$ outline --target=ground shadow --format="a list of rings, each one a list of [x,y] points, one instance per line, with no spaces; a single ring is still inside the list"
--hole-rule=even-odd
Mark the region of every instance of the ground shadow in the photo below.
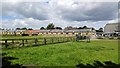
[[[25,67],[19,64],[11,64],[10,60],[14,60],[19,58],[11,57],[7,57],[9,56],[5,57],[6,53],[2,53],[2,67],[0,68],[25,68]]]
[[[116,64],[110,61],[103,62],[103,63],[99,61],[96,61],[92,64],[84,64],[82,63],[75,66],[74,68],[120,68],[120,64]],[[7,54],[6,53],[2,53],[2,67],[0,68],[40,68],[38,67],[43,68],[47,67],[45,66],[41,66],[43,67],[37,66],[24,66],[20,64],[13,64],[9,61],[11,60],[14,60],[19,58],[11,57],[6,56],[8,57],[4,56]],[[54,68],[58,67],[60,66],[54,66],[56,67],[52,66],[48,66],[47,68],[51,67]],[[59,67],[61,68],[65,68],[65,66],[61,66]],[[73,66],[69,67],[71,68]],[[67,67],[67,66],[66,65],[66,67]]]
[[[120,64],[116,64],[110,61],[106,61],[102,63],[103,62],[97,61],[96,61],[92,64],[79,64],[75,66],[78,68],[120,68]]]

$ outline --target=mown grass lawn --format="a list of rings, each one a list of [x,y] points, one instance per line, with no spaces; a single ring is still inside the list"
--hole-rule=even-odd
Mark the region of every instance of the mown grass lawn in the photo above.
[[[76,66],[76,65],[81,63],[86,64],[88,63],[91,64],[95,61],[98,61],[102,62],[106,61],[110,61],[114,63],[118,64],[118,41],[116,40],[93,40],[95,41],[91,41],[91,43],[81,42],[70,42],[64,43],[52,44],[40,46],[23,48],[6,49],[3,49],[3,53],[4,53],[8,54],[4,56],[8,56],[17,58],[19,59],[11,60],[12,64],[17,64],[15,63],[26,65],[30,65],[47,66]]]

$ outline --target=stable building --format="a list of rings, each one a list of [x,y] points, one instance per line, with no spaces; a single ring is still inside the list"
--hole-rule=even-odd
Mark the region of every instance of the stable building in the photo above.
[[[38,30],[27,30],[26,29],[25,34],[28,34],[28,36],[37,36],[38,35],[40,31]]]
[[[4,35],[13,36],[20,36],[25,33],[25,30],[0,30],[0,35]]]
[[[102,34],[106,37],[118,37],[120,33],[120,30],[118,28],[118,23],[109,23],[105,25],[104,30],[104,34]]]
[[[55,30],[51,30],[50,33],[53,34],[58,34],[59,35],[64,33],[64,30],[54,29]]]
[[[105,25],[104,29],[104,33],[109,33],[118,32],[118,23],[109,23]]]
[[[50,34],[50,30],[39,30],[39,34],[37,35],[43,35]]]
[[[65,31],[67,35],[68,34],[72,34],[77,35],[75,34],[86,35],[95,35],[96,34],[95,30],[89,29],[77,29],[75,30],[67,30]]]
[[[60,30],[56,29],[50,30],[17,30],[9,31],[11,30],[7,31],[1,31],[1,35],[12,35],[19,36],[17,35],[24,36],[32,36],[39,35],[52,36],[59,36],[57,35],[62,36],[76,36],[74,35],[78,34],[82,36],[87,36],[87,35],[91,36],[95,36],[96,34],[95,30],[92,30],[91,28],[88,28],[84,29],[79,29],[65,30]]]

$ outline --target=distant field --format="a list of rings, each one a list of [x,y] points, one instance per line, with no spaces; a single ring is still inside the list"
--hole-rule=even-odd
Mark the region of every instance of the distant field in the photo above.
[[[95,40],[97,41],[93,40],[95,41],[91,41],[91,43],[81,42],[71,42],[55,44],[52,44],[41,46],[22,48],[6,49],[2,50],[4,51],[2,52],[7,54],[4,56],[14,57],[19,59],[11,60],[12,64],[17,64],[15,63],[26,65],[31,65],[35,66],[33,65],[44,66],[75,66],[81,63],[85,64],[90,63],[88,64],[93,64],[94,60],[102,62],[106,61],[110,61],[114,63],[118,64],[118,45],[117,40]]]
[[[61,36],[63,35],[39,35],[37,36],[1,36],[2,39],[13,39],[26,38],[37,38],[50,37],[65,37],[65,35]]]
[[[24,38],[37,38],[48,37],[46,36],[1,36],[2,39],[12,39],[15,38],[13,39]]]

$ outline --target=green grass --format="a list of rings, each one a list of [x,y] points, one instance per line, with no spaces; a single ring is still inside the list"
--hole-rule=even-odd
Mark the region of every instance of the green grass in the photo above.
[[[36,36],[0,36],[2,39],[13,39],[26,38],[42,38],[47,37],[45,38],[54,37],[66,37],[64,36],[52,35],[40,35]]]
[[[2,39],[13,39],[26,38],[42,38],[47,36],[43,36],[39,35],[40,36],[1,36]]]
[[[65,43],[53,44],[46,45],[33,47],[22,48],[6,49],[3,50],[3,53],[7,53],[8,54],[4,56],[6,56],[15,57],[19,59],[11,60],[12,64],[17,64],[15,63],[26,65],[31,65],[48,66],[74,66],[80,63],[87,64],[87,63],[92,64],[94,61],[95,60],[102,62],[107,61],[112,61],[114,63],[118,64],[118,46],[117,42],[119,41],[115,40],[98,40],[94,41],[91,41],[91,43],[81,42],[69,42]]]

